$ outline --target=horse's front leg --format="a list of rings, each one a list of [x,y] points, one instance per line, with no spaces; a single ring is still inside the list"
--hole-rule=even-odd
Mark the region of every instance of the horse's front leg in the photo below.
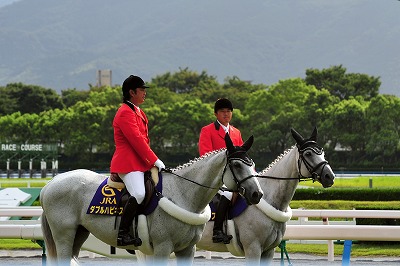
[[[193,245],[194,246],[189,246],[181,251],[175,252],[176,257],[178,266],[193,265],[194,258],[195,252],[195,246]]]
[[[254,241],[254,242],[246,246],[247,245],[244,245],[245,259],[246,265],[249,266],[258,266],[260,265],[261,253],[261,248],[260,244],[256,241]]]
[[[146,264],[151,265],[167,265],[171,254],[173,251],[172,243],[168,241],[161,243],[154,244],[154,255],[149,258],[146,257]]]
[[[272,249],[266,250],[262,252],[261,257],[261,261],[262,265],[272,265],[273,258],[275,249],[273,247]]]

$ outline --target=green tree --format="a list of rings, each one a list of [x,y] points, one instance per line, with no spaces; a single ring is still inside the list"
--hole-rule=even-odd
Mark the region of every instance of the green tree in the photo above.
[[[251,81],[245,81],[240,79],[236,76],[231,77],[226,77],[222,86],[222,90],[224,93],[219,98],[225,97],[230,99],[234,104],[234,108],[236,109],[245,110],[245,104],[250,94],[259,90],[263,91],[268,89],[268,86],[263,84],[251,84]]]
[[[165,131],[164,126],[172,121],[168,121],[167,105],[153,105],[149,107],[143,108],[149,121],[148,126],[149,132],[149,136],[151,141],[150,145],[153,150],[158,154],[165,154],[166,152],[165,148],[168,143],[168,140],[170,133]]]
[[[366,150],[376,164],[379,162],[383,165],[396,163],[397,159],[397,152],[400,151],[400,99],[397,97],[385,95],[380,95],[372,99],[366,110],[367,122],[368,122],[367,127],[368,131],[366,132],[367,140]]]
[[[163,87],[158,87],[151,85],[151,87],[146,90],[146,101],[141,105],[144,109],[155,105],[163,105],[165,104],[172,103],[185,100],[186,96],[186,95],[182,94],[179,94],[171,91],[167,88]]]
[[[70,107],[76,104],[77,102],[82,101],[86,101],[89,96],[89,91],[78,91],[78,90],[74,88],[74,89],[61,90],[61,95],[62,101],[65,106],[66,107]]]
[[[3,92],[9,95],[8,98],[12,100],[11,104],[16,108],[13,110],[9,110],[9,112],[15,112],[19,111],[23,114],[28,113],[34,113],[39,114],[40,112],[57,108],[63,108],[61,97],[53,90],[34,85],[27,85],[20,83],[12,83],[8,84]],[[12,103],[16,101],[16,105]]]
[[[151,84],[157,87],[162,87],[167,88],[172,91],[178,93],[190,93],[194,88],[208,86],[208,84],[215,84],[216,77],[210,76],[204,70],[199,74],[195,71],[190,71],[187,67],[183,69],[179,68],[179,72],[173,73],[168,72],[162,75],[157,76],[151,80]]]
[[[70,108],[69,109],[69,119],[66,123],[65,127],[69,135],[69,139],[65,146],[65,151],[66,155],[75,157],[78,159],[84,159],[89,161],[93,159],[93,153],[97,153],[97,148],[102,145],[102,141],[100,137],[100,128],[102,124],[106,109],[102,107],[96,107],[90,102],[79,102]]]
[[[17,111],[18,109],[18,105],[17,98],[13,98],[9,91],[6,87],[0,87],[0,115],[5,115],[13,113]]]
[[[198,156],[198,148],[197,144],[201,128],[215,119],[212,109],[209,104],[205,104],[197,99],[189,101],[177,102],[169,106],[167,113],[168,113],[167,121],[163,125],[164,133],[167,137],[168,144],[170,153],[175,154],[173,153],[189,154],[193,157]]]
[[[263,90],[259,90],[251,94],[245,106],[244,113],[248,119],[246,124],[255,138],[254,149],[263,152],[272,152],[273,156],[277,156],[286,148],[292,145],[293,141],[290,135],[290,128],[293,127],[300,131],[311,132],[313,127],[310,123],[306,123],[307,121],[306,113],[303,107],[307,102],[309,95],[317,92],[314,86],[307,85],[301,78],[282,80],[270,87],[267,91]]]
[[[241,80],[236,76],[225,78],[224,84],[220,85],[216,80],[213,84],[208,82],[207,86],[203,86],[206,84],[201,84],[201,86],[195,88],[190,94],[191,97],[194,97],[202,100],[202,102],[207,103],[214,104],[217,99],[222,98],[227,98],[233,103],[234,109],[238,109],[243,110],[246,102],[248,98],[251,93],[259,90],[263,90],[267,89],[267,85],[260,84],[252,85],[251,82]]]
[[[33,129],[32,133],[35,137],[36,140],[42,143],[57,143],[60,147],[64,146],[65,142],[69,140],[70,132],[68,126],[71,119],[71,114],[68,108],[60,110],[61,109],[55,109],[42,112],[36,122]]]
[[[353,73],[346,74],[346,69],[341,65],[338,66],[333,66],[329,68],[321,70],[315,69],[307,69],[305,80],[307,84],[313,85],[318,89],[326,89],[333,95],[338,97],[342,100],[352,97],[361,96],[367,100],[378,95],[381,83],[379,77],[369,76],[365,74]]]
[[[360,163],[365,155],[366,141],[366,137],[365,133],[367,129],[366,126],[367,122],[366,115],[366,110],[369,103],[365,101],[362,97],[350,97],[350,99],[342,101],[328,108],[328,120],[331,122],[329,128],[332,137],[331,141],[334,149],[338,144],[343,148],[351,151],[350,155],[345,163]]]
[[[24,142],[35,141],[34,137],[32,133],[35,125],[39,117],[38,114],[21,114],[20,112],[16,112],[9,115],[0,117],[1,138],[5,141],[16,142]]]

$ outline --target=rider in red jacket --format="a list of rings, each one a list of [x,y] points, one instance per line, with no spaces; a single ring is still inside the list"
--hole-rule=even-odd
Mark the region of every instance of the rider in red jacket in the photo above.
[[[131,75],[124,81],[122,86],[123,98],[123,103],[116,113],[113,122],[115,147],[115,151],[111,161],[110,173],[117,173],[123,181],[127,189],[131,196],[125,206],[122,215],[117,240],[118,246],[132,245],[139,246],[142,244],[141,238],[130,236],[130,228],[137,211],[138,205],[142,203],[145,197],[144,172],[151,169],[155,165],[160,170],[166,167],[163,162],[157,157],[150,147],[150,140],[148,134],[148,120],[143,110],[138,107],[145,101],[146,91],[148,87],[140,77]]]
[[[229,100],[225,98],[221,98],[216,101],[214,107],[214,113],[216,117],[216,121],[202,128],[199,139],[199,152],[201,156],[208,152],[226,147],[224,138],[227,132],[235,146],[241,146],[243,143],[241,132],[236,128],[229,124],[232,118],[233,106]],[[212,240],[216,243],[221,242],[228,244],[233,237],[223,232],[223,225],[230,202],[232,198],[232,192],[219,190],[220,197],[220,201],[218,205],[214,222],[213,235]]]

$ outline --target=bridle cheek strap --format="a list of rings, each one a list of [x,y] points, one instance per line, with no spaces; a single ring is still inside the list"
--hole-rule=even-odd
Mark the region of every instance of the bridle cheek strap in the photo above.
[[[313,181],[314,182],[319,179],[325,167],[328,163],[328,161],[324,160],[317,164],[316,166],[312,167],[312,165],[304,158],[303,154],[305,150],[303,150],[300,154],[298,161],[298,166],[299,178],[303,179],[307,179],[311,178]],[[302,161],[311,175],[310,177],[306,177],[301,174],[301,165]],[[315,172],[321,167],[321,169],[320,173]]]
[[[248,175],[250,176],[244,178],[241,180],[238,179],[235,173],[234,169],[232,165],[232,161],[237,160],[238,160],[245,164],[246,165],[250,166],[254,165],[253,161],[252,160],[237,158],[228,158],[223,171],[222,176],[222,182],[224,179],[224,175],[226,171],[228,164],[229,166],[229,168],[233,176],[234,180],[234,181],[236,184],[236,190],[230,190],[226,188],[219,188],[224,191],[239,192],[240,194],[244,194],[245,189],[240,185],[243,183],[256,175]]]

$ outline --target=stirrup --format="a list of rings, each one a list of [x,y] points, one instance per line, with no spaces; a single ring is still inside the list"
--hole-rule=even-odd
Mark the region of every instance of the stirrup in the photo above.
[[[218,231],[216,232],[215,232],[212,238],[214,244],[215,243],[219,243],[223,242],[225,244],[229,244],[231,239],[234,237],[232,235],[228,235],[226,234],[222,231]]]
[[[117,241],[117,245],[120,246],[125,246],[129,245],[140,246],[142,245],[142,240],[138,237],[133,237],[129,234],[118,234]]]

